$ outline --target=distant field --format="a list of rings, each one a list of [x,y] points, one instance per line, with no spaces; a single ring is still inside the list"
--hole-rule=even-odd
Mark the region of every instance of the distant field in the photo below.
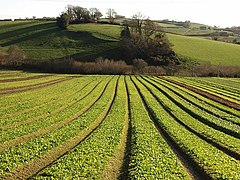
[[[240,83],[240,79],[232,79],[220,78],[189,78],[146,76],[77,75],[32,73],[17,71],[0,70],[0,179],[116,179],[172,179],[176,180],[207,179],[240,179],[240,110],[240,89],[235,87]]]
[[[37,61],[46,60],[56,60],[66,58],[72,58],[72,59],[85,61],[93,60],[100,56],[116,59],[121,59],[119,48],[119,35],[121,30],[121,26],[104,24],[86,24],[70,25],[68,31],[61,31],[56,27],[55,22],[26,21],[22,22],[16,21],[18,22],[0,22],[0,52],[6,52],[9,46],[13,44],[19,45],[27,55],[29,59],[32,59]],[[168,34],[170,41],[174,46],[175,51],[179,54],[185,56],[195,59],[201,63],[211,62],[212,64],[233,65],[240,65],[240,46],[236,45],[212,41],[201,38],[181,36]],[[189,29],[170,24],[159,24],[161,25],[170,31],[176,31],[177,34],[183,34],[202,33],[202,31],[195,29]],[[197,28],[202,24],[191,23],[191,28]]]
[[[217,65],[219,64],[224,65],[240,65],[240,46],[238,45],[220,42],[194,37],[189,37],[177,35],[169,34],[167,34],[168,37],[171,43],[175,44],[174,45],[173,49],[177,52],[176,53],[181,55],[190,57],[194,59],[195,59],[201,63],[205,63],[210,62]]]
[[[116,53],[118,48],[118,40],[119,36],[120,28],[119,26],[115,26],[98,24],[98,25],[93,24],[71,25],[68,31],[61,31],[56,27],[55,22],[42,22],[34,21],[30,22],[28,21],[26,22],[0,22],[0,46],[7,47],[12,44],[16,44],[20,46],[28,56],[30,59],[37,60],[51,60],[60,59],[68,56],[74,59],[81,60],[93,60],[100,56],[108,56],[114,58],[118,58],[120,54]],[[6,51],[6,48],[0,48],[1,51]]]

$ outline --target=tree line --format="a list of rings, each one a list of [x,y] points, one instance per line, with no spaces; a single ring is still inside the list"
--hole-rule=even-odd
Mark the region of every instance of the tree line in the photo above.
[[[61,13],[61,15],[56,19],[57,21],[57,26],[61,29],[67,29],[68,25],[71,24],[92,22],[99,19],[99,18],[103,16],[101,12],[96,8],[92,8],[88,9],[83,7],[77,6],[68,5],[65,11]]]
[[[66,30],[70,23],[71,24],[75,24],[84,23],[95,22],[100,19],[103,15],[98,8],[90,8],[88,9],[80,6],[76,6],[68,5],[65,11],[63,11],[59,17],[58,16],[56,20],[57,22],[57,26],[61,29]],[[110,23],[114,23],[114,20],[119,17],[123,17],[119,15],[118,15],[116,11],[114,9],[110,8],[108,8],[106,13],[106,17],[108,18]]]

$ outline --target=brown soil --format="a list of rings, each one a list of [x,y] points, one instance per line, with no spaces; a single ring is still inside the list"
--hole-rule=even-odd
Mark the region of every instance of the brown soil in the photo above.
[[[230,101],[217,96],[210,93],[193,87],[176,81],[163,77],[157,77],[159,78],[170,82],[180,86],[188,89],[205,97],[213,100],[229,107],[233,108],[237,110],[240,110],[240,105],[236,103]]]
[[[45,87],[59,83],[70,79],[72,78],[66,77],[64,78],[62,78],[53,80],[46,82],[30,85],[23,86],[19,87],[14,87],[2,89],[0,91],[0,95],[5,95],[19,92],[23,92],[31,90]]]
[[[51,76],[55,76],[53,75],[48,74],[46,75],[38,75],[29,77],[21,78],[6,79],[4,79],[0,80],[0,83],[11,82],[23,81],[37,79]]]

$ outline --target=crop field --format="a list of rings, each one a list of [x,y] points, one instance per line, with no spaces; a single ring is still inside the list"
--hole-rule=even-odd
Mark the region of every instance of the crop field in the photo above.
[[[147,76],[73,75],[68,75],[33,73],[18,71],[0,70],[0,179],[240,179],[240,79],[208,78],[191,78]]]

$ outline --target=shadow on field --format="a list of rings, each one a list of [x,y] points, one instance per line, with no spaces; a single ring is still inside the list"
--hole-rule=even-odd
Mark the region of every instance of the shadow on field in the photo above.
[[[26,25],[30,23],[29,21],[24,22],[26,21],[22,22],[12,21],[14,22],[9,22],[9,24],[4,24],[4,26],[2,27],[0,27],[0,32],[1,30],[1,29],[12,28],[20,26],[22,26]],[[37,22],[31,22],[33,24],[33,25],[37,23],[40,23],[36,21]]]
[[[4,47],[5,46],[9,46],[11,45],[20,43],[26,41],[36,38],[41,37],[39,36],[49,35],[47,34],[55,32],[57,28],[53,27],[45,30],[42,30],[39,32],[34,33],[29,35],[25,34],[24,36],[8,41],[0,44],[0,45]]]
[[[57,29],[55,21],[50,23],[38,24],[33,24],[32,26],[23,28],[19,28],[15,30],[6,32],[5,33],[1,33],[0,36],[1,41],[7,41],[5,42],[0,44],[2,46],[7,46],[12,44],[21,42],[25,40],[27,40],[33,38],[38,36],[36,35],[41,35],[41,33],[42,32],[43,32],[50,29]],[[13,39],[9,41],[6,40],[9,39]],[[20,26],[19,23],[18,25]],[[37,31],[42,31],[40,32]]]
[[[105,34],[97,33],[93,33],[86,31],[62,31],[57,28],[55,22],[22,22],[24,23],[10,24],[4,25],[4,27],[9,28],[9,31],[0,34],[0,46],[5,47],[16,44],[20,46],[26,54],[28,58],[28,60],[34,63],[38,61],[52,61],[65,60],[90,61],[94,61],[96,58],[100,57],[119,60],[120,58],[120,53],[118,39]],[[28,25],[29,23],[29,27],[21,27],[21,26]]]
[[[118,60],[122,59],[120,57],[120,51],[118,47],[115,48],[106,50],[99,51],[94,53],[95,52],[91,53],[87,53],[81,52],[83,53],[78,53],[71,55],[67,57],[64,57],[65,59],[69,57],[70,59],[78,61],[88,62],[95,61],[95,59],[96,59],[100,57],[111,59]],[[59,60],[63,60],[61,59],[63,58],[59,59]]]

